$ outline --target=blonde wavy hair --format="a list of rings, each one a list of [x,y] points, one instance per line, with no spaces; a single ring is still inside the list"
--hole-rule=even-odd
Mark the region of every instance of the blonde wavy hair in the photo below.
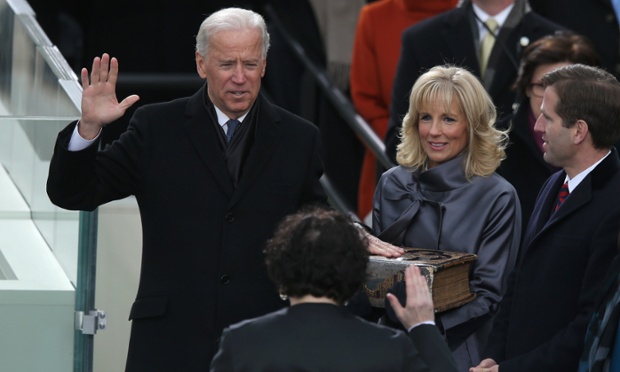
[[[488,176],[493,174],[505,157],[505,151],[508,141],[508,131],[502,131],[495,128],[496,112],[494,104],[477,77],[465,69],[449,65],[434,67],[419,77],[413,86],[409,102],[409,110],[403,120],[403,125],[399,134],[401,141],[397,148],[397,162],[402,166],[425,169],[428,162],[428,156],[423,150],[418,130],[420,110],[424,109],[432,102],[438,100],[449,113],[453,99],[457,99],[468,124],[468,144],[465,150],[464,172],[468,180],[476,176]]]

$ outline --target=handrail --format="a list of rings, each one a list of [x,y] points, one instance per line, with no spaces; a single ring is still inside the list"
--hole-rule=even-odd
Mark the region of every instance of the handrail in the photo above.
[[[332,183],[327,175],[324,173],[320,179],[320,182],[328,197],[329,204],[339,211],[348,214],[354,221],[361,222],[360,218],[352,210],[348,204],[340,194]]]
[[[119,74],[117,84],[129,91],[133,91],[137,89],[159,89],[163,88],[168,89],[181,89],[191,91],[198,89],[205,82],[195,73],[144,73],[125,72]]]
[[[348,125],[359,137],[362,141],[374,154],[379,162],[386,168],[390,168],[395,165],[385,152],[385,146],[382,140],[378,137],[374,131],[360,115],[356,111],[349,99],[342,93],[340,89],[333,85],[324,70],[316,66],[307,55],[303,47],[291,36],[282,23],[279,17],[271,4],[267,4],[264,8],[265,12],[284,38],[286,43],[291,50],[310,73],[320,88]]]

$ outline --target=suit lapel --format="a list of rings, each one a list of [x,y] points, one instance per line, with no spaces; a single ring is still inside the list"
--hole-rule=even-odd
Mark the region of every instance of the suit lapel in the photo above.
[[[586,177],[577,187],[573,192],[571,192],[560,208],[556,212],[552,213],[547,223],[543,228],[543,230],[550,226],[554,225],[573,213],[583,205],[589,202],[592,197],[592,192],[591,177]],[[553,208],[556,201],[557,193],[555,198],[551,198],[553,203],[550,207]],[[557,191],[559,194],[559,187]]]
[[[234,186],[226,165],[225,159],[221,149],[215,128],[207,111],[206,105],[204,101],[205,89],[204,85],[199,91],[191,97],[187,105],[186,110],[187,119],[184,125],[190,141],[202,160],[215,181],[221,188],[229,199],[232,195],[234,190]]]
[[[528,235],[532,234],[533,238],[531,240],[526,237],[526,241],[533,241],[543,234],[546,230],[555,225],[574,213],[578,213],[578,209],[590,202],[593,197],[593,192],[598,189],[603,188],[608,181],[609,175],[615,173],[620,166],[616,149],[612,148],[611,153],[586,176],[575,189],[570,194],[558,211],[552,214],[552,209],[561,186],[563,183],[566,175],[563,170],[553,175],[554,178],[549,187],[545,187],[545,195],[543,203],[534,210],[533,217],[536,215],[536,225],[533,231],[528,230]]]
[[[555,202],[555,197],[564,181],[566,174],[562,171],[553,174],[546,184],[543,187],[537,200],[523,241],[528,245],[545,229],[551,215],[552,206]]]
[[[447,19],[440,33],[440,36],[449,48],[452,60],[445,60],[442,62],[470,68],[476,76],[480,76],[480,69],[478,57],[476,54],[476,48],[468,14],[470,13],[469,5],[464,4]]]
[[[489,63],[492,73],[485,75],[484,84],[492,97],[497,96],[499,91],[505,88],[513,82],[509,81],[516,76],[517,69],[516,62],[519,58],[515,49],[521,34],[521,25],[515,29],[512,29],[506,39],[496,41],[490,59]],[[512,69],[513,73],[506,73]]]
[[[280,117],[269,102],[260,95],[258,98],[260,104],[257,122],[255,139],[243,169],[241,175],[237,188],[234,193],[231,204],[235,203],[249,190],[256,180],[261,174],[275,151],[281,131],[279,129],[282,124]]]

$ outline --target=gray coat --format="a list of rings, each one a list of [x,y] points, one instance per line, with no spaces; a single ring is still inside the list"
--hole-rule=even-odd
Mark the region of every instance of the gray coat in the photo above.
[[[490,330],[490,320],[495,313],[506,288],[507,278],[515,266],[520,240],[521,218],[520,204],[515,189],[497,173],[487,177],[474,177],[470,182],[466,179],[462,164],[464,158],[462,155],[426,171],[397,166],[384,173],[380,179],[374,199],[373,230],[380,238],[402,246],[470,253],[479,255],[470,277],[470,289],[478,295],[475,300],[461,307],[439,314],[438,320],[445,330],[447,339],[461,368],[477,365],[479,361],[479,350],[483,347]]]

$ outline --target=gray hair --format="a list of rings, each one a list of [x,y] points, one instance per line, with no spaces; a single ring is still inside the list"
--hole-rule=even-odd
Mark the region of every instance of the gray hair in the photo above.
[[[196,50],[201,56],[206,57],[209,50],[210,39],[213,35],[221,31],[235,30],[256,29],[260,31],[262,35],[262,58],[266,59],[268,50],[270,45],[270,37],[263,17],[259,14],[249,10],[238,8],[226,8],[213,13],[202,22],[196,37]]]

